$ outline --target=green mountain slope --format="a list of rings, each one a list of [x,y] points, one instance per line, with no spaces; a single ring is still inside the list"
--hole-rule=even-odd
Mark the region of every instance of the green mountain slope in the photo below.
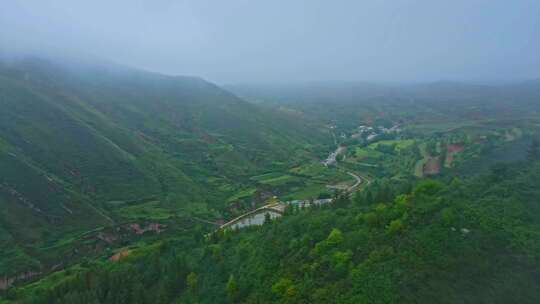
[[[371,189],[372,197],[362,193],[352,200],[342,198],[330,206],[318,209],[292,210],[288,215],[259,227],[216,235],[206,240],[186,235],[135,251],[120,262],[100,262],[70,269],[13,292],[8,297],[30,303],[218,303],[538,303],[540,297],[539,236],[540,218],[540,164],[538,160],[495,166],[490,173],[472,178],[437,181],[422,181],[414,185],[391,182],[374,185]],[[375,201],[374,196],[387,199]]]
[[[170,77],[104,65],[59,65],[32,59],[0,68],[0,245],[0,272],[12,276],[28,270],[45,272],[40,280],[3,291],[3,297],[16,303],[438,303],[537,303],[540,299],[540,191],[540,167],[536,95],[537,85],[504,96],[522,100],[510,111],[493,100],[498,92],[490,92],[471,105],[480,88],[469,88],[452,93],[456,85],[438,84],[414,89],[415,102],[401,92],[400,97],[360,98],[345,89],[333,105],[325,101],[283,106],[249,104],[211,84],[195,78]],[[395,142],[420,142],[436,153],[450,142],[466,146],[452,167],[430,180],[415,179],[410,172],[397,179],[392,171],[369,175],[374,179],[353,197],[337,196],[333,204],[307,209],[287,209],[284,216],[259,227],[215,233],[204,219],[231,218],[228,199],[256,192],[254,181],[291,178],[298,172],[310,170],[318,152],[328,151],[334,140],[319,128],[325,123],[336,123],[333,132],[346,132],[371,119],[403,124],[408,137],[394,141],[391,150],[373,150],[393,155],[388,166],[398,166],[415,156],[395,152]],[[121,239],[114,245],[109,241],[136,223],[141,226],[156,222],[168,224],[166,233],[153,238]],[[445,134],[465,126],[474,135],[469,139],[467,133]],[[336,170],[348,170],[344,156]],[[56,268],[60,257],[69,257],[68,262]],[[89,237],[94,234],[100,238],[99,244]],[[363,176],[367,168],[358,167]]]
[[[141,200],[157,200],[160,206],[168,210],[193,209],[211,212],[221,211],[226,201],[240,181],[258,173],[275,161],[289,161],[293,156],[310,157],[306,148],[330,138],[318,129],[284,113],[259,108],[240,99],[214,85],[197,78],[166,76],[105,64],[63,64],[33,58],[0,64],[0,214],[1,247],[12,245],[17,254],[2,251],[0,255],[0,276],[25,270],[38,262],[24,257],[39,255],[40,249],[57,244],[91,229],[123,221],[122,212],[111,212],[113,204]]]

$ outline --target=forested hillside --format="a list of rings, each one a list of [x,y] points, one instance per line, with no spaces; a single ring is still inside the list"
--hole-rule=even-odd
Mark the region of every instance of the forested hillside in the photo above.
[[[540,299],[540,191],[540,125],[536,82],[500,88],[439,83],[398,89],[386,86],[361,87],[344,84],[330,88],[288,89],[280,92],[287,100],[274,99],[251,104],[216,86],[198,78],[165,76],[102,63],[60,64],[36,58],[1,64],[0,73],[0,203],[0,287],[2,299],[10,303],[372,303],[537,303]],[[260,227],[250,222],[237,231],[223,224],[273,205],[275,217],[261,215]]]
[[[190,213],[212,214],[219,219],[228,199],[243,181],[277,163],[311,158],[313,149],[331,140],[324,130],[283,112],[263,110],[199,78],[165,76],[103,63],[62,63],[36,58],[26,58],[0,63],[0,240],[0,277],[9,276],[25,271],[45,271],[59,262],[59,258],[71,250],[70,242],[92,229],[133,221],[135,217],[152,221],[152,213],[166,218],[181,210]],[[142,201],[151,203],[139,206]]]
[[[538,303],[540,299],[539,269],[540,249],[540,169],[538,144],[532,144],[527,162],[508,163],[494,166],[490,172],[476,177],[426,180],[415,183],[380,183],[350,199],[342,197],[329,207],[303,210],[289,209],[286,216],[259,227],[233,232],[212,234],[205,238],[195,235],[179,236],[135,252],[117,263],[99,262],[84,265],[59,273],[44,280],[12,292],[9,296],[25,303],[268,303]]]

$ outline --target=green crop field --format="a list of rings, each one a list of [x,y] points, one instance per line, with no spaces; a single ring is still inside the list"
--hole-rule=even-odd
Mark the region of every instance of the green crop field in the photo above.
[[[406,149],[411,147],[415,144],[415,140],[409,139],[405,140],[383,140],[369,145],[368,147],[372,149],[377,150],[378,146],[382,145],[383,146],[388,146],[392,147],[393,146],[395,150],[399,152],[401,150]]]
[[[355,156],[360,159],[368,158],[375,159],[382,157],[383,153],[380,152],[371,148],[357,148],[355,151]]]
[[[303,166],[292,168],[289,172],[300,175],[311,177],[319,176],[325,174],[327,170],[323,165],[318,163],[313,163],[315,164],[308,164]]]
[[[164,220],[170,218],[174,213],[162,207],[161,208],[159,200],[152,202],[131,206],[120,208],[115,211],[118,215],[126,219],[137,220],[137,219],[160,220]]]
[[[245,198],[250,197],[255,193],[257,189],[255,188],[248,188],[250,189],[246,189],[239,191],[229,198],[228,199],[229,202],[234,201]]]

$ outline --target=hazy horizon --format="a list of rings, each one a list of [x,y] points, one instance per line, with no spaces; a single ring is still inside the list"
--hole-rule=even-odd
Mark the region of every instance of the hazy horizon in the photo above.
[[[0,49],[13,53],[61,56],[89,56],[164,74],[197,76],[222,84],[249,83],[294,83],[338,81],[384,83],[450,81],[499,82],[540,78],[540,1],[463,0],[450,2],[432,1],[344,1],[338,3],[323,1],[274,1],[270,3],[238,0],[225,2],[201,1],[127,1],[79,3],[63,0],[52,1],[4,3],[0,16]]]

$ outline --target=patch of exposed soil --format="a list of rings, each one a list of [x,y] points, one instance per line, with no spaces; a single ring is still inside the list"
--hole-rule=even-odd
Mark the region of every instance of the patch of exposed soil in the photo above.
[[[440,158],[438,157],[429,157],[423,168],[423,171],[424,175],[436,175],[440,173]]]
[[[445,160],[444,165],[445,167],[450,168],[452,165],[455,155],[463,151],[464,149],[464,145],[462,144],[451,144],[447,146],[447,151]]]
[[[126,257],[130,255],[131,251],[127,250],[123,250],[119,252],[110,257],[109,260],[113,262],[117,262]]]
[[[149,223],[149,224],[145,226],[141,226],[140,224],[136,223],[128,225],[130,226],[128,227],[138,235],[144,234],[145,232],[149,231],[154,232],[159,234],[160,233],[164,230],[165,227],[166,226],[158,223]]]

